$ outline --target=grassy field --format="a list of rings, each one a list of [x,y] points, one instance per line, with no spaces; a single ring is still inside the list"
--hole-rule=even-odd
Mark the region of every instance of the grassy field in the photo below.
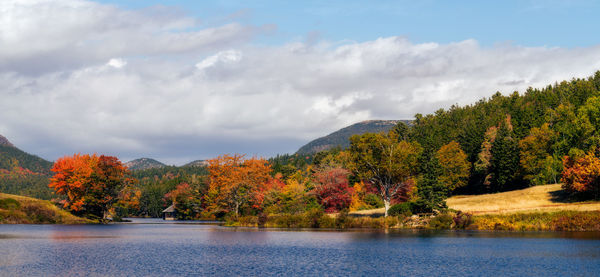
[[[565,196],[559,183],[550,185],[537,186],[525,189],[499,193],[479,195],[454,196],[446,200],[449,208],[478,215],[489,214],[527,213],[536,212],[548,212],[569,210],[570,211],[600,211],[600,202],[596,201],[576,202],[570,202]]]
[[[75,216],[66,211],[59,208],[54,205],[49,201],[15,195],[0,193],[0,224],[73,224],[94,223],[89,220]]]

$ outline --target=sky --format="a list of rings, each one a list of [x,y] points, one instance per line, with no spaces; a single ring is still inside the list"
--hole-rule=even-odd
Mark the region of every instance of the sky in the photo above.
[[[466,105],[499,91],[506,94],[573,78],[585,78],[600,69],[600,37],[596,35],[600,1],[268,1],[184,1],[126,0],[122,1],[44,0],[2,0],[0,4],[0,133],[21,149],[49,160],[76,153],[97,153],[114,155],[125,161],[141,157],[154,158],[165,163],[178,165],[227,153],[239,153],[267,157],[280,153],[292,153],[309,141],[359,121],[371,119],[412,119],[416,113],[426,114],[455,104]]]

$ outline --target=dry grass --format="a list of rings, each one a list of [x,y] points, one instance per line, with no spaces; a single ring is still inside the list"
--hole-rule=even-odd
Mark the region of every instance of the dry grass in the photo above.
[[[18,224],[23,223],[46,223],[69,224],[75,224],[92,223],[91,221],[86,219],[75,216],[66,211],[59,208],[54,205],[49,201],[22,196],[0,193],[0,200],[8,198],[13,199],[20,203],[19,207],[11,209],[0,209],[0,223]]]
[[[567,210],[576,211],[600,211],[600,202],[569,202],[564,196],[560,184],[553,184],[551,185],[537,186],[521,190],[482,195],[456,196],[447,199],[447,204],[449,208],[475,214],[499,214],[516,213],[547,212]]]
[[[349,213],[350,215],[359,216],[371,216],[376,217],[383,216],[385,212],[385,208],[376,208],[378,209],[363,210],[357,211],[353,211]]]

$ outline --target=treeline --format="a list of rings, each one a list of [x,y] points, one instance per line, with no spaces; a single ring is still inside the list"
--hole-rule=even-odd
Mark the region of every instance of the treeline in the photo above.
[[[586,79],[575,79],[554,84],[542,89],[528,88],[522,96],[516,92],[506,97],[498,93],[489,98],[463,107],[453,106],[448,110],[441,110],[429,115],[416,114],[414,126],[407,131],[407,139],[419,143],[424,149],[424,153],[430,153],[455,140],[465,152],[472,165],[468,180],[468,185],[458,190],[459,193],[480,193],[510,190],[527,186],[560,182],[564,156],[571,156],[576,159],[586,153],[595,153],[600,141],[600,71],[593,76]]]
[[[170,166],[165,167],[131,171],[130,174],[136,181],[134,186],[140,191],[139,204],[135,209],[124,210],[120,211],[122,216],[162,217],[162,211],[172,203],[169,197],[165,197],[168,193],[176,189],[177,185],[184,183],[193,186],[198,192],[206,192],[206,184],[205,179],[208,173],[206,167],[194,166],[186,166],[182,167]]]
[[[366,134],[352,137],[348,150],[339,148],[310,155],[279,155],[268,160],[248,159],[238,155],[220,157],[209,161],[206,171],[198,174],[156,174],[151,181],[147,176],[140,178],[140,187],[151,200],[141,200],[138,214],[156,216],[160,209],[174,202],[181,218],[214,218],[284,214],[305,214],[319,210],[327,212],[348,211],[384,207],[394,213],[425,213],[446,209],[445,199],[453,194],[474,194],[512,190],[534,185],[563,182],[565,189],[576,197],[593,198],[599,196],[600,162],[596,155],[600,140],[600,71],[592,77],[561,82],[539,89],[529,88],[522,95],[516,92],[506,96],[497,93],[474,104],[461,107],[456,106],[424,116],[417,114],[411,127],[401,122],[387,134]]]

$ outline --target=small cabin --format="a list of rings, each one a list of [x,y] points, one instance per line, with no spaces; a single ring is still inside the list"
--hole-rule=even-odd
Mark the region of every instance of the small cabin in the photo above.
[[[176,220],[176,211],[173,203],[172,205],[167,208],[166,209],[162,211],[163,219],[164,220]]]

